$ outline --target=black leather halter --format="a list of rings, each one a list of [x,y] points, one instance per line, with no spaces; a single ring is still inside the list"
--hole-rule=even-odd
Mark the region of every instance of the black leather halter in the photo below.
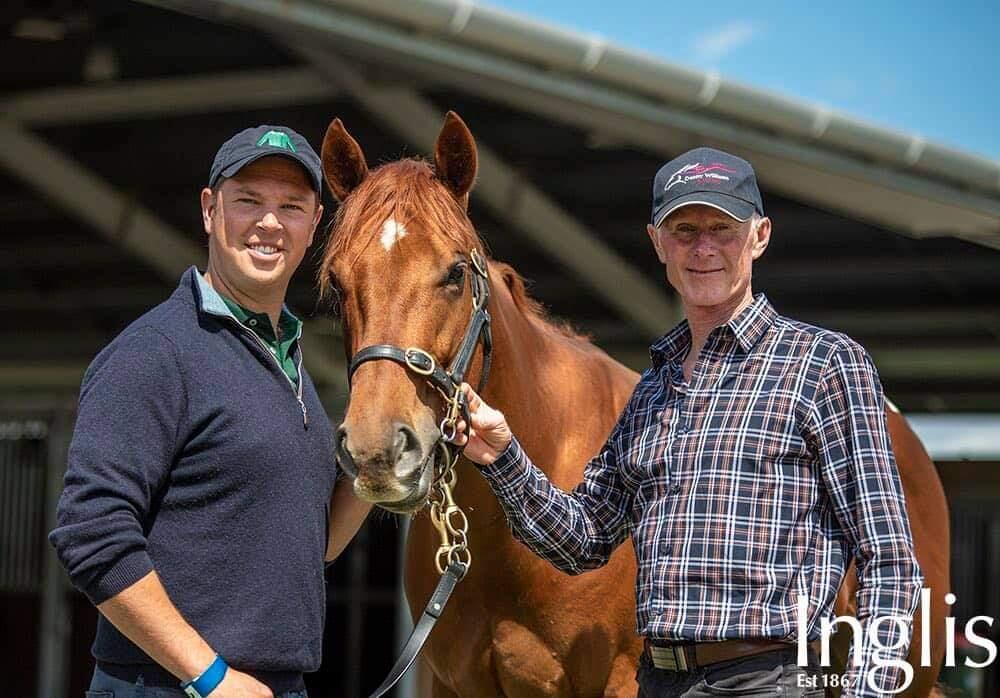
[[[401,348],[390,344],[370,345],[358,351],[350,361],[348,379],[350,385],[354,374],[362,364],[375,360],[391,360],[424,377],[448,402],[457,406],[468,425],[470,421],[465,396],[459,390],[471,363],[481,336],[483,347],[483,367],[476,391],[481,391],[486,383],[490,369],[492,354],[492,339],[489,313],[487,309],[490,291],[486,262],[474,247],[469,254],[473,271],[470,275],[473,299],[472,314],[459,349],[446,370],[430,353],[418,347]],[[449,413],[440,423],[442,438],[452,447],[450,442],[454,437],[458,414]]]
[[[436,475],[437,486],[445,486],[450,507],[444,513],[444,525],[452,529],[451,508],[456,509],[467,527],[465,516],[451,499],[450,488],[455,479],[454,466],[462,449],[451,442],[456,434],[459,413],[471,424],[467,403],[460,387],[471,364],[476,347],[481,337],[483,346],[483,365],[478,387],[479,392],[485,385],[489,374],[492,355],[492,339],[489,314],[487,308],[490,289],[486,262],[476,249],[471,249],[470,260],[474,272],[470,274],[473,300],[472,315],[459,348],[447,370],[428,352],[417,347],[404,349],[388,344],[371,345],[358,351],[350,361],[348,377],[349,385],[358,367],[371,360],[391,360],[422,376],[445,398],[449,408],[439,427],[441,435],[436,447],[442,444],[446,451],[444,467]],[[386,695],[403,676],[415,660],[448,602],[455,587],[468,571],[470,562],[464,528],[461,532],[461,548],[466,551],[466,558],[447,556],[447,564],[442,570],[438,551],[438,564],[442,575],[431,597],[389,674],[369,698],[379,698]]]

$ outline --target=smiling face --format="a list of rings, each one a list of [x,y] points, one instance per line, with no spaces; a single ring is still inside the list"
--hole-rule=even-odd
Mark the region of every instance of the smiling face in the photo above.
[[[752,263],[763,254],[769,241],[771,226],[769,218],[753,218],[742,223],[713,207],[696,204],[682,207],[669,216],[659,227],[647,226],[647,231],[659,259],[665,266],[667,280],[680,296],[686,308],[712,309],[738,304],[751,294]]]
[[[292,275],[301,262],[313,239],[314,232],[322,214],[322,208],[303,168],[292,160],[279,156],[268,156],[250,163],[214,190],[204,189],[201,195],[204,228],[209,237],[209,273],[213,284],[236,301],[253,306],[281,303]]]

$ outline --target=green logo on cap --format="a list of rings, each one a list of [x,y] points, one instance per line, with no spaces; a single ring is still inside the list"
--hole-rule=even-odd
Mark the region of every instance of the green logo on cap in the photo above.
[[[256,143],[257,147],[267,146],[279,148],[293,152],[297,152],[295,147],[290,137],[284,132],[275,130],[271,130],[264,134]]]

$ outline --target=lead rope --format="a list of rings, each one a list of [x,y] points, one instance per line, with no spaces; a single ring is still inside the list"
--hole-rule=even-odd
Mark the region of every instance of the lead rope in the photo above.
[[[380,686],[369,697],[378,698],[388,693],[411,667],[445,608],[455,588],[471,567],[472,557],[468,545],[468,520],[466,514],[454,500],[453,491],[459,478],[455,468],[461,450],[448,447],[457,434],[457,423],[460,416],[465,416],[467,428],[471,427],[468,409],[458,383],[452,378],[453,393],[450,397],[435,385],[448,404],[447,412],[439,427],[441,436],[435,447],[440,450],[441,464],[434,478],[429,495],[431,522],[439,533],[440,543],[435,556],[435,565],[441,576],[437,585],[394,665]],[[488,313],[480,329],[484,342],[484,364],[479,389],[483,387],[490,368],[491,340]],[[474,268],[484,279],[488,279],[485,262],[474,248],[471,255]],[[484,313],[489,290],[488,281],[482,286],[484,297],[474,304],[473,314]],[[433,371],[434,358],[422,350],[418,350],[429,358],[431,369],[419,369],[408,358],[405,363],[418,374],[427,375]],[[459,376],[463,376],[465,367],[460,367]]]
[[[464,512],[454,500],[452,491],[457,482],[457,473],[454,468],[459,454],[451,451],[442,439],[438,443],[444,464],[432,485],[430,497],[430,518],[440,536],[441,542],[435,557],[435,564],[441,576],[438,583],[393,667],[381,685],[371,694],[371,698],[381,698],[393,688],[413,664],[448,602],[455,588],[468,571],[471,564],[471,553],[467,542],[468,521]]]

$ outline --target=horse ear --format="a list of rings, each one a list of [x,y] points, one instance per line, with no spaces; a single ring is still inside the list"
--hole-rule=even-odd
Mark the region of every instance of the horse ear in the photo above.
[[[332,121],[327,130],[322,144],[321,155],[325,180],[333,195],[339,201],[343,201],[364,180],[368,173],[368,168],[365,157],[360,146],[344,127],[340,119],[336,118]]]
[[[445,184],[466,210],[468,206],[468,196],[475,179],[478,165],[475,141],[469,129],[460,117],[454,111],[448,111],[435,145],[435,166],[437,175]]]

